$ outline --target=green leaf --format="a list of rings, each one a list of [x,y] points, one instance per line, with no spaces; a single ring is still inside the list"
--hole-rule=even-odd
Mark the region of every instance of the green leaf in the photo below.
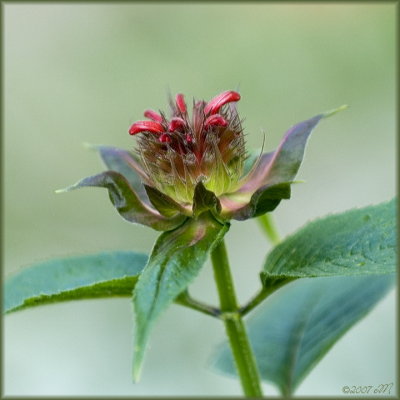
[[[290,181],[277,184],[264,186],[258,189],[251,197],[250,201],[242,207],[236,210],[232,214],[233,218],[237,220],[244,220],[256,217],[272,211],[278,206],[282,199],[289,199],[291,194]]]
[[[264,280],[288,277],[310,277],[344,275],[357,275],[391,273],[395,271],[396,257],[395,203],[394,200],[378,205],[352,210],[339,214],[329,216],[310,223],[296,233],[290,236],[273,249],[266,259],[262,276]]]
[[[98,151],[104,163],[108,169],[118,172],[125,177],[131,186],[142,200],[148,203],[148,199],[142,182],[147,183],[149,182],[149,178],[143,170],[140,164],[132,152],[120,148],[98,145],[96,146],[89,146]]]
[[[129,222],[146,225],[156,230],[171,230],[182,224],[187,217],[184,215],[179,214],[169,218],[162,215],[156,210],[151,207],[140,199],[125,177],[119,173],[114,171],[106,171],[102,173],[85,178],[75,184],[64,189],[58,190],[57,193],[66,192],[84,187],[100,187],[108,189],[110,199],[112,203],[122,217]]]
[[[190,209],[187,209],[167,195],[161,192],[155,188],[147,185],[144,185],[146,191],[151,203],[163,216],[168,217],[174,217],[180,214],[191,215],[192,213]]]
[[[133,299],[136,319],[133,373],[135,381],[139,379],[143,359],[150,330],[156,319],[174,300],[180,293],[184,291],[197,275],[204,263],[208,254],[218,243],[230,227],[220,224],[208,213],[204,213],[196,220],[190,219],[177,229],[173,231],[163,233],[156,242],[148,262],[136,286]]]
[[[307,142],[310,135],[321,119],[325,117],[325,114],[321,114],[297,124],[292,127],[286,132],[277,149],[272,153],[266,153],[244,179],[242,185],[238,191],[254,193],[258,189],[263,186],[277,184],[292,181],[295,177],[302,162]]]
[[[140,273],[144,267],[148,258],[145,254],[123,251],[117,252],[108,252],[84,256],[56,259],[36,264],[22,270],[6,279],[4,287],[4,299],[3,306],[6,313],[33,306],[68,300],[118,296],[130,296]]]
[[[255,354],[262,379],[274,383],[286,397],[293,392],[310,371],[338,340],[358,321],[368,313],[393,285],[395,279],[394,274],[370,276],[358,276],[300,279],[287,285],[273,294],[251,315],[247,322],[249,337]],[[234,364],[228,345],[224,343],[219,347],[213,363],[215,367],[227,374],[236,375]]]
[[[221,211],[221,205],[219,200],[215,194],[211,191],[207,190],[202,182],[200,181],[195,188],[193,200],[193,215],[195,218],[206,211],[210,210],[216,218]]]

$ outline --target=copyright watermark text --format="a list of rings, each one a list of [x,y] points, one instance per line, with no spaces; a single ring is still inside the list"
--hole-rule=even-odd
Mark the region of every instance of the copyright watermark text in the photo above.
[[[393,387],[393,383],[389,383],[385,384],[380,384],[376,386],[371,385],[367,386],[343,386],[341,391],[345,394],[383,394],[390,395],[390,393]]]

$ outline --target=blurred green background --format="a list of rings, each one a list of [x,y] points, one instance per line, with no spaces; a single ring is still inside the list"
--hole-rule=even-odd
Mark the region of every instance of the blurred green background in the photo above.
[[[291,3],[161,4],[63,4],[7,3],[3,5],[5,190],[4,261],[6,275],[31,263],[53,257],[119,249],[149,251],[158,234],[149,229],[124,222],[110,204],[105,189],[88,189],[58,196],[53,191],[103,169],[95,153],[84,149],[81,143],[108,144],[133,149],[134,141],[126,132],[131,123],[139,119],[146,108],[167,109],[167,91],[185,93],[186,98],[209,99],[223,90],[239,88],[242,96],[238,109],[244,118],[249,148],[261,146],[263,129],[266,133],[266,151],[275,148],[285,130],[298,121],[347,103],[351,108],[321,123],[312,136],[298,178],[308,182],[294,186],[292,200],[283,202],[274,214],[281,234],[288,234],[316,216],[387,200],[395,195],[395,4],[295,4]],[[140,384],[131,384],[132,318],[129,299],[116,299],[68,303],[40,308],[7,316],[4,331],[5,346],[4,391],[8,395],[240,395],[239,383],[204,368],[214,347],[223,337],[222,323],[173,305],[155,327]],[[298,395],[341,395],[342,385],[376,385],[395,381],[394,293],[390,294],[364,321],[347,334],[301,385]],[[258,287],[258,273],[269,247],[254,220],[233,225],[227,239],[240,301],[246,301]],[[191,289],[194,295],[215,303],[216,297],[210,268],[207,264]],[[265,384],[266,395],[278,393],[271,385]]]

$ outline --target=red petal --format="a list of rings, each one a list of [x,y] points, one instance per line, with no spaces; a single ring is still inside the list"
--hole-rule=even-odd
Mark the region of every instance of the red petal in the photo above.
[[[227,126],[227,122],[222,116],[218,114],[214,114],[207,118],[204,124],[206,128],[210,126]]]
[[[171,132],[172,132],[179,129],[184,128],[185,124],[185,121],[181,118],[177,117],[173,117],[175,118],[172,118],[169,124],[168,130]]]
[[[208,102],[204,109],[205,114],[211,113],[209,114],[216,114],[222,106],[228,103],[233,102],[240,100],[240,94],[234,91],[226,91],[218,95]]]
[[[191,143],[193,140],[190,134],[186,134],[185,138],[188,143]]]
[[[144,113],[144,115],[145,117],[157,122],[162,122],[162,116],[153,110],[146,110]]]
[[[180,112],[185,114],[187,109],[183,94],[177,94],[176,97],[176,105]]]
[[[169,135],[165,133],[164,132],[161,136],[160,134],[159,141],[165,143],[170,143],[171,141],[171,139]]]
[[[129,132],[130,135],[134,135],[141,132],[145,132],[160,133],[165,132],[165,130],[163,126],[158,122],[152,121],[137,121],[130,127]]]

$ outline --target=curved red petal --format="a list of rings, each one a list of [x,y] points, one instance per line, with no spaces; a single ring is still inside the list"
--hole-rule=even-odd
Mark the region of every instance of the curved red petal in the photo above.
[[[178,117],[173,117],[175,118],[172,118],[169,124],[168,130],[171,132],[175,131],[176,130],[181,129],[185,127],[185,122],[182,118]]]
[[[204,124],[205,128],[209,127],[210,126],[227,126],[228,123],[227,122],[222,116],[218,114],[214,114],[207,118]]]
[[[182,113],[186,113],[187,109],[183,94],[177,94],[176,97],[176,105],[180,112]]]
[[[130,127],[129,132],[130,135],[134,135],[141,132],[163,133],[165,130],[163,126],[158,122],[154,121],[137,121]]]
[[[149,109],[144,112],[144,116],[156,122],[157,122],[161,123],[162,121],[163,120],[161,115],[153,110]]]
[[[218,95],[208,102],[204,109],[205,114],[216,114],[222,106],[228,103],[233,102],[239,101],[241,97],[239,93],[234,91],[226,91]]]

